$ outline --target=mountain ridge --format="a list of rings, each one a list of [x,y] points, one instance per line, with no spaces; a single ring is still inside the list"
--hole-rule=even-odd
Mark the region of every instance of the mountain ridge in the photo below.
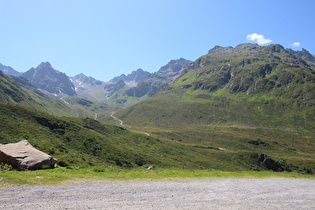
[[[15,76],[19,76],[23,73],[21,73],[15,70],[10,66],[8,66],[2,65],[0,62],[0,71],[1,71],[6,74],[9,75]]]
[[[315,104],[315,71],[306,61],[291,54],[280,45],[260,46],[256,44],[249,44],[245,43],[234,47],[214,47],[205,55],[200,57],[190,64],[172,84],[148,100],[116,113],[127,124],[136,126],[145,124],[158,126],[183,125],[192,123],[197,125],[202,124],[215,124],[253,126],[298,126],[312,126],[315,117],[313,108]],[[242,110],[241,114],[236,110]]]
[[[54,96],[63,95],[75,96],[76,95],[74,86],[67,75],[66,74],[54,69],[50,63],[48,62],[42,62],[40,65],[35,68],[32,68],[26,72],[21,75],[23,77],[27,79],[37,88],[44,92]]]
[[[148,78],[143,80],[139,82],[138,86],[137,86],[126,91],[127,96],[131,96],[142,97],[146,95],[149,97],[151,97],[157,93],[165,87],[173,82],[180,74],[182,70],[188,66],[191,61],[187,60],[183,58],[179,58],[181,59],[173,60],[169,61],[166,65],[162,66],[158,71],[151,74]]]
[[[71,81],[74,83],[78,96],[82,97],[89,100],[96,101],[102,103],[114,105],[127,105],[133,104],[152,96],[161,90],[162,88],[171,83],[188,64],[191,61],[181,58],[176,60],[172,60],[167,64],[161,67],[158,71],[154,73],[150,73],[141,69],[138,69],[127,75],[123,74],[119,76],[115,77],[111,80],[107,82],[103,82],[87,76],[81,74],[74,77],[71,77]]]
[[[116,83],[121,80],[128,86],[131,87],[133,87],[137,85],[139,81],[143,80],[147,78],[151,75],[151,73],[143,70],[143,69],[140,68],[135,71],[133,71],[129,74],[127,75],[123,74],[119,76],[117,76],[110,80],[109,83]]]
[[[110,104],[114,104],[118,102],[118,104],[133,104],[152,96],[171,83],[179,76],[177,69],[178,67],[181,71],[192,62],[182,58],[176,60],[172,60],[167,64],[163,66],[156,72],[150,73],[141,69],[134,71],[127,75],[123,74],[115,77],[107,82],[104,82],[91,77],[84,77],[84,74],[80,74],[73,77],[70,77],[65,74],[54,69],[49,62],[43,62],[37,68],[32,68],[28,71],[24,73],[20,73],[11,68],[5,66],[1,64],[3,69],[10,69],[11,72],[18,72],[13,74],[22,75],[31,81],[32,85],[39,89],[44,93],[54,97],[59,96],[77,96],[100,103],[106,103],[107,100]],[[305,60],[308,65],[315,66],[315,57],[303,48],[301,51],[295,51],[289,48],[285,49],[282,46],[281,50],[285,50],[294,56],[303,60]],[[230,47],[224,48],[225,52],[234,49],[234,51],[260,47],[256,44],[245,44],[247,43],[234,47],[236,48]],[[47,71],[46,75],[40,74],[41,78],[35,79],[36,74],[40,73],[40,69],[52,70],[56,72],[47,76]],[[222,47],[216,46],[209,50],[208,54],[211,53],[215,54],[219,52]],[[173,64],[174,72],[167,72],[167,66]],[[175,62],[183,62],[183,66],[175,66]],[[58,78],[61,73],[65,75],[61,76],[58,83],[54,78]],[[127,85],[125,86],[119,81],[121,80]],[[113,88],[117,82],[119,82],[113,90]],[[46,81],[41,81],[44,77]],[[86,88],[82,88],[85,84]],[[112,99],[108,101],[109,97]],[[64,77],[68,77],[69,80]],[[87,90],[89,88],[92,90]]]

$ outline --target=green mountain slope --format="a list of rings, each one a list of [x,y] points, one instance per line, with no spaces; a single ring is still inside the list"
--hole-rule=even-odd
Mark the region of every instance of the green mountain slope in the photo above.
[[[25,79],[16,77],[14,80],[4,74],[0,70],[0,102],[4,103],[13,104],[19,104],[17,105],[28,107],[61,116],[68,116],[93,117],[94,113],[86,110],[78,106],[73,106],[66,104],[63,100],[57,99],[50,99],[46,97],[29,83]],[[17,84],[20,83],[21,85]],[[23,85],[24,87],[20,86]]]
[[[202,147],[193,144],[189,145],[180,144],[175,141],[164,138],[155,138],[147,135],[129,131],[120,127],[109,125],[104,125],[95,120],[86,118],[62,117],[58,117],[42,112],[19,106],[0,103],[0,116],[2,120],[0,127],[0,143],[7,143],[20,141],[22,139],[27,139],[34,147],[43,151],[58,159],[63,166],[70,165],[87,164],[101,166],[107,166],[111,165],[127,167],[134,167],[152,165],[156,167],[191,168],[207,168],[223,170],[249,170],[253,165],[258,169],[266,169],[266,167],[250,156],[241,152],[234,152],[222,151],[214,147]],[[226,161],[227,157],[235,159],[229,162]],[[245,155],[242,159],[236,158],[241,155]]]
[[[314,128],[315,116],[314,117],[315,102],[315,71],[303,60],[295,57],[279,45],[273,45],[262,47],[252,44],[242,44],[235,48],[229,47],[216,47],[189,65],[175,82],[155,97],[121,112],[120,116],[127,124],[136,125],[148,125],[171,126],[199,124],[204,125],[210,125],[214,124],[225,125],[259,126],[268,127],[291,127]]]
[[[189,65],[175,82],[151,98],[136,105],[117,112],[115,116],[123,121],[125,125],[140,130],[144,130],[157,136],[170,139],[184,145],[197,145],[204,148],[210,146],[224,148],[228,151],[241,152],[248,154],[267,154],[280,161],[288,162],[300,166],[305,164],[314,169],[315,133],[315,79],[314,69],[303,60],[296,57],[279,45],[272,45],[264,47],[252,44],[242,44],[234,48],[230,47],[216,47]],[[231,160],[230,153],[226,153],[225,161]],[[236,158],[241,160],[243,155]]]

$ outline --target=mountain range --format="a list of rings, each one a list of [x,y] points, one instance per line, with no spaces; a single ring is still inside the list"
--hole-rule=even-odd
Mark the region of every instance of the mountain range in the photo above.
[[[22,82],[20,85],[31,88],[33,86],[43,93],[51,97],[77,96],[90,101],[99,103],[108,104],[128,105],[133,104],[152,96],[171,83],[191,61],[182,58],[177,60],[172,60],[158,71],[154,73],[150,73],[141,69],[138,69],[127,75],[123,74],[114,78],[107,82],[104,82],[88,76],[81,74],[71,77],[53,68],[49,62],[44,62],[35,68],[32,68],[24,73],[19,74],[13,68],[1,65],[0,70],[2,70],[9,75],[19,76],[28,80],[31,85],[25,86],[25,81],[23,81],[16,79],[16,82]]]
[[[315,148],[315,78],[314,57],[307,50],[295,51],[276,45],[260,46],[256,44],[241,44],[234,47],[225,47],[215,46],[204,55],[192,62],[184,59],[172,60],[155,73],[151,73],[138,69],[130,74],[118,76],[107,82],[102,81],[80,74],[71,78],[55,69],[47,61],[24,73],[19,77],[0,74],[0,117],[6,121],[0,127],[0,143],[19,141],[24,138],[51,154],[56,154],[58,159],[64,160],[64,165],[78,164],[115,165],[126,167],[133,167],[153,164],[163,167],[192,168],[202,168],[224,170],[257,170],[292,171],[313,173],[315,160],[314,156]]]

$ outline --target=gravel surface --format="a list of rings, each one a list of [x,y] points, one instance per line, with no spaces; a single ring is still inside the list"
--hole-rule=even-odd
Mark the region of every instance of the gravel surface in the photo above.
[[[315,179],[267,178],[262,179],[248,178],[210,178],[208,179],[155,180],[102,181],[96,181],[85,183],[71,183],[71,185],[53,186],[35,186],[13,187],[4,187],[0,188],[0,209],[111,209],[315,209]]]

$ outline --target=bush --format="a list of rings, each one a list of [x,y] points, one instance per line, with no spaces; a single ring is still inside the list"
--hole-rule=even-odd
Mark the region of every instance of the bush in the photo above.
[[[0,171],[8,171],[13,170],[13,169],[12,165],[11,165],[4,163],[1,162],[0,165]]]

